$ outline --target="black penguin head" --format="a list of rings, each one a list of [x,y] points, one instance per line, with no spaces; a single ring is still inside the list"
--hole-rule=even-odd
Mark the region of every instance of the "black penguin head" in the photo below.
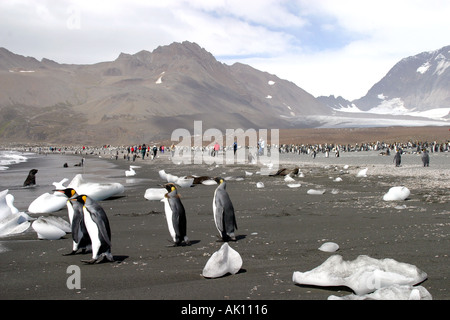
[[[221,177],[215,177],[214,180],[220,185],[225,182],[225,181],[226,180]]]
[[[87,198],[87,196],[85,195],[79,195],[77,196],[72,197],[68,200],[73,201],[75,201],[81,203],[83,205],[85,205]]]
[[[72,188],[65,188],[67,189],[62,189],[52,190],[54,191],[62,193],[69,198],[71,198],[75,196],[76,195],[76,191]]]
[[[164,185],[164,187],[168,192],[169,193],[175,190],[177,190],[175,184],[171,183],[168,183]]]

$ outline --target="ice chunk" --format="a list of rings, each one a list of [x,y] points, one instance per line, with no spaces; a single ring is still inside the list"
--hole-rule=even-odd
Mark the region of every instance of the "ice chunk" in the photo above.
[[[130,166],[130,169],[125,171],[125,176],[127,176],[127,177],[136,175],[136,172],[132,166]]]
[[[286,175],[284,178],[284,181],[287,182],[295,182],[295,178],[294,180],[290,175]]]
[[[214,180],[212,179],[208,179],[201,182],[203,185],[215,185],[218,183]]]
[[[359,177],[367,177],[367,174],[368,168],[367,168],[360,170],[357,174],[356,176]]]
[[[0,237],[7,236],[22,233],[28,229],[31,223],[27,220],[28,216],[26,214],[22,213],[14,213],[0,220]]]
[[[320,251],[327,252],[334,252],[338,250],[339,249],[339,245],[333,242],[325,242],[327,243],[323,243],[319,248]]]
[[[396,201],[405,200],[409,197],[410,193],[409,189],[403,186],[397,186],[390,188],[390,189],[383,197],[384,202],[385,201]]]
[[[74,188],[79,195],[84,194],[88,196],[97,201],[101,201],[124,192],[124,186],[119,183],[105,183],[89,182],[84,180],[81,174],[77,174],[72,180],[68,186],[70,188]]]
[[[39,213],[50,213],[58,211],[64,208],[68,199],[63,193],[59,192],[51,193],[45,193],[40,196],[31,202],[28,208],[29,212],[34,214]]]
[[[307,194],[312,195],[322,195],[324,194],[326,190],[322,189],[324,190],[309,189],[307,192]]]
[[[161,170],[158,172],[161,179],[163,180],[167,180],[167,175],[165,171],[166,170]]]
[[[66,235],[66,231],[62,229],[67,227],[63,222],[58,220],[59,219],[64,220],[60,218],[55,219],[48,217],[40,217],[32,223],[32,228],[37,232],[39,240],[40,239],[55,240],[59,239],[65,235]]]
[[[422,286],[398,285],[392,285],[392,286],[381,288],[372,293],[364,295],[358,295],[352,294],[340,297],[333,295],[329,296],[327,300],[432,300],[432,295]]]
[[[423,281],[427,278],[427,274],[419,269],[415,266],[410,264],[398,262],[392,259],[375,259],[365,255],[361,255],[352,261],[344,261],[341,255],[333,255],[318,267],[306,272],[299,272],[297,271],[293,273],[293,282],[297,284],[324,286],[346,286],[352,289],[356,294],[361,295],[373,292],[378,289],[396,284],[401,285],[414,285]]]
[[[179,185],[181,188],[185,188],[190,187],[192,186],[194,182],[194,178],[182,177],[181,177],[176,180],[175,184]]]
[[[164,188],[150,188],[145,191],[144,198],[146,198],[148,200],[162,200],[167,192],[168,191]]]
[[[179,178],[178,176],[167,173],[166,175],[166,179],[168,183],[176,183],[176,182]]]
[[[228,273],[235,274],[241,269],[243,262],[240,254],[229,246],[228,243],[224,243],[220,249],[213,254],[207,262],[204,268],[202,273],[203,277],[208,278],[215,278],[223,276]]]
[[[65,184],[68,180],[69,179],[65,178],[63,179],[59,182],[54,182],[52,183],[55,188],[59,190],[65,189],[64,182]]]

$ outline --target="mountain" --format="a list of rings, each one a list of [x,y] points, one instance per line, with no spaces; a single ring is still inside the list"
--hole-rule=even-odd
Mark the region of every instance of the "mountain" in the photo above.
[[[49,143],[117,144],[145,143],[154,140],[170,138],[172,131],[178,128],[185,128],[192,132],[194,120],[203,120],[203,129],[216,128],[220,130],[231,129],[287,128],[292,127],[291,118],[306,115],[327,115],[330,110],[311,95],[291,82],[281,79],[276,76],[239,63],[230,66],[219,62],[207,51],[194,43],[184,42],[158,47],[152,52],[143,50],[135,54],[121,53],[116,60],[89,65],[78,65],[62,64],[46,59],[39,61],[33,58],[20,56],[0,47],[0,137],[3,141]]]
[[[221,130],[234,129],[340,127],[362,127],[412,125],[447,125],[450,118],[450,46],[403,59],[392,68],[384,78],[370,89],[366,96],[353,101],[333,96],[316,98],[293,83],[240,63],[229,66],[216,60],[213,55],[195,43],[185,42],[158,47],[151,52],[144,50],[134,54],[121,53],[115,60],[88,65],[62,64],[45,58],[40,61],[32,57],[24,57],[0,47],[0,142],[8,143],[93,144],[135,144],[170,139],[172,132],[179,127],[193,132],[194,121],[202,121],[203,131],[212,128]]]
[[[436,119],[450,119],[450,45],[437,50],[418,54],[401,60],[377,83],[372,87],[364,97],[353,101],[348,101],[341,97],[317,97],[320,102],[335,111],[348,112],[366,112],[372,114],[379,114],[402,116],[412,116]]]

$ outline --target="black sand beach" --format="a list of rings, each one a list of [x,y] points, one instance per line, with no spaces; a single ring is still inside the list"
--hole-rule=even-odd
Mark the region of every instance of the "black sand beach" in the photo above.
[[[259,167],[252,165],[175,165],[165,154],[154,160],[137,158],[136,162],[109,159],[109,155],[89,155],[85,167],[73,167],[82,158],[78,155],[40,155],[0,173],[0,190],[9,189],[16,199],[15,206],[25,212],[32,200],[53,188],[52,183],[82,172],[87,180],[119,182],[125,186],[125,194],[100,202],[109,217],[112,233],[112,252],[117,262],[85,266],[80,260],[90,258],[90,254],[62,256],[71,250],[72,241],[70,233],[60,240],[39,240],[31,229],[23,234],[0,239],[0,299],[81,299],[223,300],[325,300],[331,295],[343,296],[352,293],[351,289],[294,285],[292,278],[293,271],[308,271],[318,266],[333,254],[341,254],[346,261],[363,254],[378,259],[389,258],[414,265],[428,274],[428,279],[422,283],[435,300],[450,300],[449,237],[450,232],[449,153],[432,154],[430,168],[421,167],[420,156],[412,154],[403,155],[403,167],[395,168],[390,157],[379,156],[376,152],[345,153],[339,158],[319,156],[315,159],[305,155],[280,155],[281,166],[290,168],[299,167],[305,178],[295,177],[301,188],[290,189],[282,177],[258,176]],[[241,181],[233,179],[228,182],[227,189],[235,207],[238,227],[236,241],[229,244],[242,256],[243,264],[240,273],[207,280],[200,275],[210,256],[221,247],[212,215],[212,202],[215,186],[200,185],[179,189],[187,214],[190,246],[170,247],[169,236],[162,202],[145,200],[145,189],[159,186],[163,182],[157,173],[161,169],[178,176],[190,174],[229,177],[244,177]],[[381,199],[391,186],[403,185],[411,189],[411,196],[405,201],[386,202]],[[79,265],[81,273],[81,289],[69,289],[66,284],[70,275],[66,269],[72,265]],[[38,169],[37,187],[24,189],[20,187],[32,167]],[[340,248],[336,253],[326,253],[318,250],[321,244],[330,241],[339,244]],[[138,166],[135,177],[124,177],[130,164]],[[324,195],[307,195],[307,189],[326,189]],[[357,178],[355,173],[367,166],[367,178]],[[67,220],[67,209],[53,214]],[[256,182],[264,182],[265,188],[257,189]],[[340,176],[343,182],[332,181]],[[345,164],[350,166],[348,170],[342,169]],[[66,161],[70,168],[62,168]],[[246,171],[254,174],[246,177]]]

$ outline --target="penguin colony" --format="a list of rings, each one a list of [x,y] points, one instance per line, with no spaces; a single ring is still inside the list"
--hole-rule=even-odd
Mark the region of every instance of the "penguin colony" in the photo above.
[[[72,251],[64,255],[74,255],[81,249],[83,254],[90,249],[92,252],[92,259],[80,261],[90,264],[108,261],[113,262],[114,258],[111,252],[111,232],[109,222],[105,212],[98,202],[86,195],[78,195],[76,191],[72,188],[53,190],[62,193],[68,198],[67,203],[68,216],[71,224],[72,237],[73,241]],[[187,222],[185,210],[176,186],[174,183],[168,183],[162,186],[168,191],[163,198],[165,215],[173,246],[187,245],[191,244],[187,235]],[[213,214],[216,227],[219,232],[219,239],[225,242],[232,241],[236,241],[235,230],[237,230],[237,224],[233,205],[229,196],[226,190],[226,181],[222,178],[218,177],[213,179],[219,184],[214,193],[213,202]]]

